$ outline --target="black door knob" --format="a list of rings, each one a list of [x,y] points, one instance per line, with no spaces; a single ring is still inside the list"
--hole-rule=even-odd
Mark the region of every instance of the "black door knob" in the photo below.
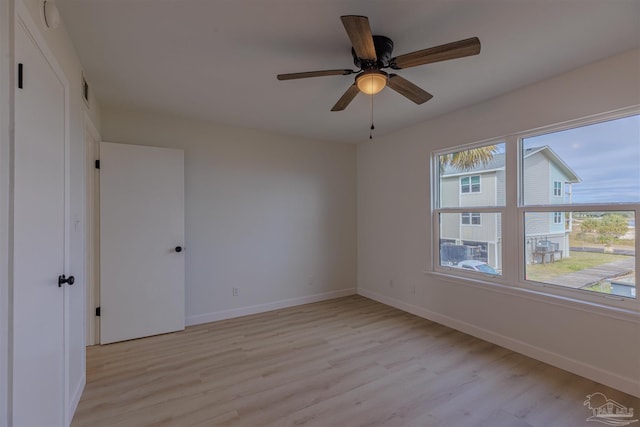
[[[178,253],[182,251],[184,249],[180,246],[176,246],[175,248],[175,252],[179,252]]]
[[[69,285],[73,285],[75,281],[75,280],[74,276],[69,276],[68,278],[64,275],[62,275],[58,277],[58,286],[60,287],[63,285],[62,284],[66,283]]]

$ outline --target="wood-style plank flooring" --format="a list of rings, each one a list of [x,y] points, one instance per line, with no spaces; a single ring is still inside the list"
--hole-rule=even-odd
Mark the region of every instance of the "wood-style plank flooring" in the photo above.
[[[414,426],[419,427],[514,426],[568,427],[601,425],[585,420],[593,413],[583,404],[588,394],[599,392],[640,414],[640,399],[454,330],[359,296],[353,296],[234,319],[189,327],[185,331],[87,349],[87,384],[71,427],[95,426],[278,426]]]

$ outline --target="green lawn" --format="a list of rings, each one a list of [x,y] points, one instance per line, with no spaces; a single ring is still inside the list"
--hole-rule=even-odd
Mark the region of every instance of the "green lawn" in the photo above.
[[[583,252],[571,251],[571,257],[552,263],[527,265],[526,270],[527,279],[537,281],[544,282],[552,278],[565,274],[627,258],[623,255],[617,255],[602,253]]]

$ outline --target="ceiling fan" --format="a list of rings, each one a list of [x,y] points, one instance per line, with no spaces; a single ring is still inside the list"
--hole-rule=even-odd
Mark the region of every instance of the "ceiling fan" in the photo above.
[[[481,45],[477,37],[470,38],[394,57],[391,56],[394,45],[390,38],[378,35],[372,35],[368,19],[366,16],[348,15],[340,17],[352,44],[352,54],[354,63],[360,70],[340,69],[281,74],[277,76],[277,80],[288,80],[324,76],[357,74],[354,82],[347,90],[330,111],[343,111],[360,91],[371,95],[379,93],[386,85],[417,104],[421,104],[431,99],[432,95],[416,85],[396,74],[381,71],[387,68],[398,70],[426,64],[475,55],[480,52]]]

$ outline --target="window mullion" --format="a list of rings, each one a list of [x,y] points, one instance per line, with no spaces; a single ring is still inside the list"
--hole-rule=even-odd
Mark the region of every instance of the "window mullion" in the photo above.
[[[503,272],[503,276],[508,283],[514,284],[519,282],[520,273],[523,269],[521,253],[523,244],[522,234],[518,232],[520,224],[519,221],[518,203],[520,179],[518,166],[519,156],[518,138],[515,136],[506,137],[505,152],[505,207],[502,222],[502,236],[512,236],[502,240]]]

